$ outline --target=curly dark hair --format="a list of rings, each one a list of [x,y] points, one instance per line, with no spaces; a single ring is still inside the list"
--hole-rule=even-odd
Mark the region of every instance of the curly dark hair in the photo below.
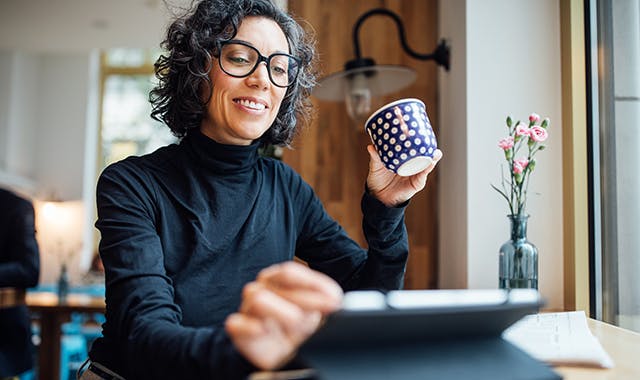
[[[277,23],[283,31],[288,41],[290,53],[301,60],[301,69],[295,83],[288,88],[275,120],[261,138],[262,145],[289,146],[295,135],[299,119],[306,123],[313,113],[310,98],[311,91],[316,82],[316,74],[314,62],[315,44],[313,40],[294,19],[269,0],[202,0],[190,11],[182,17],[178,17],[168,28],[166,38],[160,45],[167,52],[160,56],[155,65],[155,74],[160,83],[150,92],[149,98],[152,105],[151,117],[166,124],[177,137],[184,137],[190,130],[199,128],[207,108],[213,86],[208,75],[212,67],[212,58],[218,56],[220,43],[234,37],[243,19],[249,16],[260,16],[268,18]],[[208,98],[203,99],[202,93],[210,94]]]

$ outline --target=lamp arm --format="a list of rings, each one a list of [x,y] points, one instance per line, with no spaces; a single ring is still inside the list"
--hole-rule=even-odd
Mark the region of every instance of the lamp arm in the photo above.
[[[382,15],[391,17],[394,21],[397,27],[399,38],[404,51],[414,58],[421,60],[434,60],[440,65],[449,71],[449,65],[450,55],[449,48],[444,40],[441,41],[433,52],[428,54],[419,53],[410,48],[406,40],[404,28],[401,19],[396,13],[384,8],[375,8],[361,15],[354,26],[352,38],[353,38],[354,53],[357,59],[361,59],[361,52],[359,40],[359,32],[362,25],[367,18],[374,15]]]

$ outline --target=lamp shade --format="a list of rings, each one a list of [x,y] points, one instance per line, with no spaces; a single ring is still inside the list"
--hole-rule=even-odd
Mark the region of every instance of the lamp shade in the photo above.
[[[36,217],[36,236],[41,254],[41,282],[46,283],[53,282],[58,274],[59,268],[62,263],[68,263],[77,257],[82,248],[83,241],[84,215],[83,201],[34,201]]]
[[[313,90],[313,95],[319,99],[331,101],[341,101],[345,99],[345,95],[347,91],[351,87],[356,76],[364,76],[367,86],[371,92],[371,96],[381,96],[398,91],[408,86],[415,81],[417,76],[415,70],[408,67],[396,65],[373,65],[375,66],[364,67],[338,72],[324,77]]]
[[[397,91],[410,85],[417,78],[414,70],[404,66],[388,65],[372,65],[350,69],[324,77],[314,90],[313,95],[320,99],[334,101],[345,101],[347,112],[353,121],[362,122],[367,118],[372,110],[372,99]]]

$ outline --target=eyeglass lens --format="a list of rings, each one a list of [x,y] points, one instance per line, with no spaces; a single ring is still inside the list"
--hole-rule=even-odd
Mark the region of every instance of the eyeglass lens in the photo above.
[[[235,77],[244,77],[250,75],[262,61],[266,61],[270,79],[277,87],[286,87],[294,83],[298,73],[298,63],[294,57],[283,53],[275,53],[267,57],[263,56],[253,47],[238,43],[229,43],[222,46],[219,60],[222,70],[228,74]]]

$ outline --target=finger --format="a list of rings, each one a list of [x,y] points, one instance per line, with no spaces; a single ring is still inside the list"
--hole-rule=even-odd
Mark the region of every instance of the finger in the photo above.
[[[273,293],[294,304],[304,311],[318,311],[325,315],[330,313],[340,308],[341,304],[341,296],[333,295],[327,292],[323,292],[312,289],[295,289],[279,286],[273,288]]]
[[[313,333],[318,327],[322,319],[322,314],[319,310],[304,311],[296,305],[281,297],[258,284],[254,286],[245,287],[243,302],[242,313],[259,321],[262,325],[264,335],[275,336],[282,334],[293,344],[297,345]]]
[[[316,311],[321,312],[324,316],[340,308],[341,302],[334,298],[326,297],[313,290],[302,290],[282,288],[273,291],[279,296],[296,305],[304,311]]]
[[[243,302],[242,313],[262,321],[263,327],[267,329],[270,334],[274,331],[285,331],[288,337],[295,342],[300,342],[311,334],[319,325],[322,318],[322,313],[316,309],[305,311],[295,304],[264,287],[259,284],[253,283],[247,285],[243,293]]]
[[[374,146],[370,144],[370,145],[367,146],[367,150],[369,154],[370,158],[369,167],[371,171],[375,171],[384,168],[384,165],[381,160]]]
[[[264,279],[267,283],[276,285],[276,288],[282,288],[292,290],[300,290],[317,292],[319,296],[339,304],[342,300],[343,292],[341,288],[335,280],[323,273],[312,269],[305,265],[293,261],[289,261],[278,265],[274,268],[265,270],[262,277],[259,274],[259,279]]]
[[[435,153],[434,151],[433,159],[435,162],[436,163],[443,157],[443,153],[440,149],[436,149]]]
[[[428,175],[434,170],[437,164],[441,159],[443,155],[442,151],[438,149],[433,152],[431,163],[423,170],[410,177],[409,177],[412,185],[415,191],[419,191],[423,189],[426,184]]]
[[[435,168],[438,163],[442,158],[443,157],[443,153],[440,149],[436,149],[432,157],[432,161],[429,165],[429,166],[422,172],[428,174],[432,172]]]
[[[296,303],[301,308],[309,310],[319,310],[326,313],[336,309],[341,305],[343,293],[339,285],[331,278],[324,274],[311,269],[304,265],[292,261],[268,267],[259,273],[257,281],[262,284],[267,288],[292,302]]]
[[[225,329],[228,334],[241,339],[244,338],[250,338],[263,335],[266,333],[266,329],[259,319],[242,313],[233,313],[226,318],[225,325]]]
[[[267,370],[278,368],[289,360],[299,345],[289,339],[276,323],[271,320],[262,320],[254,317],[239,313],[229,315],[225,322],[225,330],[236,348],[243,356],[259,368]]]
[[[297,324],[304,317],[301,308],[269,290],[261,284],[253,282],[246,285],[243,290],[243,300],[240,312],[245,314],[256,317],[263,320],[270,319],[274,319],[284,326]]]

